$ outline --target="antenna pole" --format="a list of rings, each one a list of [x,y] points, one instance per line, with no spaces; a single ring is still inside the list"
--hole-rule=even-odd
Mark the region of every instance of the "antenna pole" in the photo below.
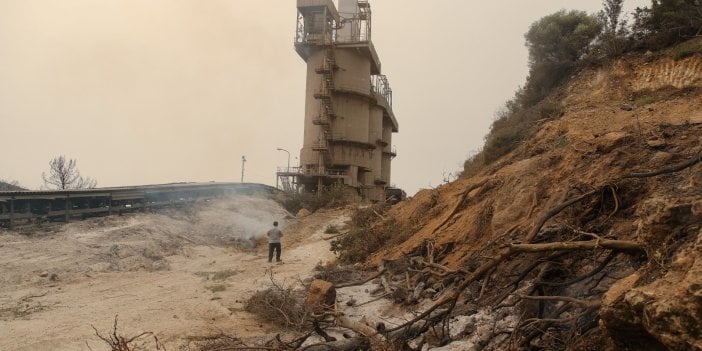
[[[242,156],[242,160],[241,175],[241,183],[245,182],[244,181],[245,164],[246,160],[245,156]]]

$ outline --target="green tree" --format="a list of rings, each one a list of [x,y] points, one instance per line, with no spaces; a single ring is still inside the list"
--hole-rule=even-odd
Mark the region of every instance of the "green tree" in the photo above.
[[[531,106],[541,100],[577,68],[590,47],[594,39],[600,34],[602,26],[599,20],[594,16],[582,11],[568,11],[562,10],[544,17],[532,24],[525,35],[526,45],[529,50],[529,64],[530,68],[528,80],[521,97],[523,107]]]
[[[599,12],[597,17],[600,21],[602,28],[600,39],[602,50],[606,56],[611,57],[621,54],[625,50],[627,37],[628,33],[627,22],[622,16],[623,0],[603,0],[603,9]]]
[[[654,49],[659,49],[702,35],[702,1],[698,0],[652,0],[651,7],[637,8],[634,13],[633,35],[643,48]]]
[[[77,167],[77,162],[74,158],[68,160],[62,155],[52,159],[49,163],[50,167],[49,174],[42,173],[45,188],[62,190],[69,189],[76,189],[95,188],[97,184],[97,181],[91,178],[83,178],[80,174],[80,172]]]

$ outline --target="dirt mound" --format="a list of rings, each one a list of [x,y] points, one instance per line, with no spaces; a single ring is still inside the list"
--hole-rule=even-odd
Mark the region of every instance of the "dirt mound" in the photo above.
[[[3,235],[4,260],[0,264],[4,273],[0,279],[0,285],[11,286],[25,282],[27,272],[31,272],[37,281],[39,273],[48,270],[64,279],[93,272],[136,271],[149,271],[168,270],[169,266],[166,257],[187,251],[186,245],[237,245],[243,248],[254,248],[257,239],[263,236],[273,220],[283,220],[288,214],[275,201],[249,197],[238,197],[219,201],[197,204],[189,208],[168,210],[158,213],[136,213],[131,215],[96,218],[64,225],[53,225],[26,236],[16,235]],[[32,247],[30,252],[11,250],[16,247]]]
[[[419,192],[411,199],[395,206],[385,216],[406,228],[420,228],[404,243],[373,254],[371,264],[408,257],[419,262],[430,258],[448,269],[473,272],[461,282],[451,283],[462,289],[461,301],[490,307],[490,320],[497,321],[505,307],[522,316],[519,322],[507,323],[502,330],[492,330],[491,338],[480,342],[489,349],[499,349],[511,342],[513,347],[549,347],[557,349],[602,349],[605,339],[622,348],[636,334],[640,343],[675,349],[698,349],[701,332],[696,261],[702,196],[702,166],[698,163],[702,154],[702,56],[697,55],[678,61],[655,55],[629,56],[605,68],[584,70],[557,94],[565,114],[556,119],[542,120],[534,137],[475,176]],[[555,249],[544,246],[518,246],[525,243],[540,245],[565,243],[590,246],[607,239],[640,247],[639,253],[603,248],[588,251]],[[593,308],[613,286],[621,291],[599,308]],[[551,250],[528,253],[520,249]],[[428,246],[438,255],[427,256]],[[620,280],[635,273],[637,279]]]

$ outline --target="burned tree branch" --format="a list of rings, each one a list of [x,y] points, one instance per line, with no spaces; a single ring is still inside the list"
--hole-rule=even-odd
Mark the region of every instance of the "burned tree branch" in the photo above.
[[[469,193],[474,190],[483,186],[487,182],[489,178],[486,178],[481,181],[468,187],[465,191],[463,191],[459,197],[459,199],[454,207],[447,217],[439,224],[433,232],[435,233],[449,221],[459,210],[465,201]]]
[[[354,286],[357,286],[365,284],[370,281],[379,277],[385,273],[387,269],[381,269],[376,273],[365,279],[361,281],[359,281],[348,283],[335,285],[335,288],[342,288]]]
[[[548,251],[571,250],[589,250],[597,248],[625,251],[644,251],[643,245],[635,241],[617,240],[602,239],[602,240],[581,241],[569,242],[559,242],[539,244],[514,244],[510,245],[510,248],[519,252],[541,252]]]
[[[442,298],[426,310],[411,320],[387,331],[390,332],[410,327],[413,324],[428,317],[435,310],[445,305],[449,305],[448,310],[452,310],[461,294],[471,283],[475,281],[502,262],[519,253],[555,251],[566,250],[586,250],[598,248],[626,251],[631,251],[644,252],[642,245],[633,241],[611,240],[595,240],[591,241],[569,242],[561,242],[541,244],[512,244],[505,249],[495,258],[483,264],[461,282],[454,292]]]
[[[526,242],[529,242],[533,240],[546,222],[553,217],[562,211],[566,208],[574,204],[590,197],[598,193],[600,189],[596,189],[588,192],[564,202],[549,211],[543,216],[539,220],[530,231],[527,235],[525,239]]]
[[[617,253],[615,252],[611,252],[595,269],[588,273],[570,280],[563,282],[552,283],[548,282],[539,282],[538,285],[553,286],[564,286],[571,285],[586,279],[595,275],[604,269],[609,263],[615,257]]]
[[[522,295],[518,296],[522,299],[533,300],[560,301],[564,301],[573,303],[581,305],[585,307],[592,308],[598,308],[601,304],[601,300],[582,300],[570,297],[564,296],[535,296]]]

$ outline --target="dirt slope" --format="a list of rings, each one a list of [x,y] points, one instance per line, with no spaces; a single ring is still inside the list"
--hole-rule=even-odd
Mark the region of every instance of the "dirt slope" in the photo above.
[[[702,326],[700,258],[702,211],[702,164],[654,177],[625,177],[630,174],[654,171],[699,159],[702,151],[702,56],[698,55],[675,61],[663,55],[631,55],[604,68],[583,70],[557,95],[564,112],[560,118],[541,121],[537,135],[476,176],[418,192],[415,196],[391,209],[387,216],[405,228],[416,228],[412,237],[401,245],[373,254],[373,262],[421,254],[428,242],[444,251],[440,263],[452,268],[474,269],[495,257],[499,249],[511,243],[525,242],[528,234],[549,211],[565,201],[593,191],[594,195],[577,202],[546,222],[532,242],[592,240],[592,234],[608,239],[637,241],[645,246],[645,255],[628,255],[614,252],[609,259],[605,250],[554,258],[548,269],[538,265],[544,257],[524,255],[510,259],[474,284],[475,295],[464,298],[470,304],[497,306],[504,298],[502,292],[514,283],[515,288],[528,281],[535,285],[535,294],[565,295],[598,300],[608,291],[603,308],[586,318],[585,312],[566,307],[567,312],[557,313],[560,304],[539,303],[537,312],[530,312],[528,302],[517,305],[522,318],[545,318],[550,313],[553,320],[576,318],[578,331],[588,335],[564,334],[573,331],[556,322],[548,324],[564,343],[546,342],[546,332],[520,343],[536,348],[577,349],[586,346],[601,349],[605,338],[610,348],[637,349],[643,345],[648,349],[702,349]],[[584,276],[601,262],[606,268],[595,273],[594,287],[562,284],[570,278]],[[486,349],[500,349],[508,344],[488,340]],[[503,334],[515,336],[507,327]],[[523,272],[522,281],[513,280]]]
[[[276,203],[267,199],[245,196],[199,204],[192,208],[157,214],[135,214],[102,218],[49,227],[29,233],[0,232],[0,350],[88,350],[87,341],[93,350],[104,350],[106,346],[94,336],[91,324],[104,333],[111,330],[114,316],[119,315],[120,335],[132,336],[144,331],[153,331],[169,350],[176,350],[188,337],[213,334],[224,331],[242,336],[265,335],[271,330],[243,310],[243,302],[258,289],[263,289],[270,285],[269,270],[279,282],[290,282],[305,278],[317,263],[333,259],[328,242],[322,239],[324,229],[330,224],[339,226],[347,218],[343,210],[319,212],[302,220],[293,219]],[[267,265],[267,245],[253,246],[276,218],[284,230],[283,265]]]

